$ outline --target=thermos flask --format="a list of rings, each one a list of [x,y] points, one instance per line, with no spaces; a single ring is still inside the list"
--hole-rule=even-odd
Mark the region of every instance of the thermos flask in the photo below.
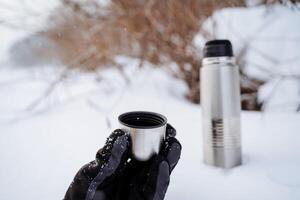
[[[165,138],[166,129],[167,123],[167,118],[164,116],[158,113],[143,111],[136,111],[132,112],[122,113],[119,117],[120,128],[129,134],[131,138],[131,150],[133,158],[138,161],[146,161],[150,159],[154,155],[159,153],[162,144]]]
[[[207,42],[204,47],[201,74],[201,98],[203,129],[203,141],[204,163],[215,166],[225,168],[231,168],[240,165],[242,162],[241,149],[241,139],[240,116],[241,107],[240,100],[240,88],[239,71],[234,59],[231,42],[228,40],[213,40]]]

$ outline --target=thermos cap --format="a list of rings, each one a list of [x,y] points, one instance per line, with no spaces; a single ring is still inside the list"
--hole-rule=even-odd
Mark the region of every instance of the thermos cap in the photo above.
[[[203,56],[204,58],[209,57],[233,57],[233,52],[231,42],[228,40],[212,40],[207,42],[206,43],[204,49],[204,54]]]

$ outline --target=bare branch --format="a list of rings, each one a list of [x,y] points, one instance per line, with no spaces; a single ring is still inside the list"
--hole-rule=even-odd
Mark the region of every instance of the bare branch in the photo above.
[[[32,102],[25,110],[30,111],[37,107],[45,98],[49,97],[59,84],[65,79],[66,79],[70,69],[66,68],[60,74],[49,86],[42,95]],[[85,52],[86,53],[80,56],[80,57],[76,59],[71,63],[70,64],[71,66],[79,63],[82,62],[87,59],[92,55],[96,53],[96,52],[95,48],[90,48],[89,51]]]

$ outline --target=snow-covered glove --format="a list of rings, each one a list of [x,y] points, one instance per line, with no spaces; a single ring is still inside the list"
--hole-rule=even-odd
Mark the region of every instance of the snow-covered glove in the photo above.
[[[63,200],[163,200],[169,184],[170,179],[170,175],[179,160],[181,152],[181,145],[175,137],[176,133],[175,129],[171,125],[167,124],[166,137],[159,155],[153,156],[148,162],[139,162],[131,159],[130,148],[130,140],[129,135],[119,129],[115,130],[108,138],[104,147],[97,152],[95,161],[93,161],[82,167],[76,175],[73,181],[69,187]]]

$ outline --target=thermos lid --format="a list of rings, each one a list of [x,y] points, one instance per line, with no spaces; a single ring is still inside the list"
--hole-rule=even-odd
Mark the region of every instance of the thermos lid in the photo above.
[[[204,58],[209,57],[233,57],[233,52],[231,42],[228,40],[212,40],[207,42],[206,43],[204,49]]]

